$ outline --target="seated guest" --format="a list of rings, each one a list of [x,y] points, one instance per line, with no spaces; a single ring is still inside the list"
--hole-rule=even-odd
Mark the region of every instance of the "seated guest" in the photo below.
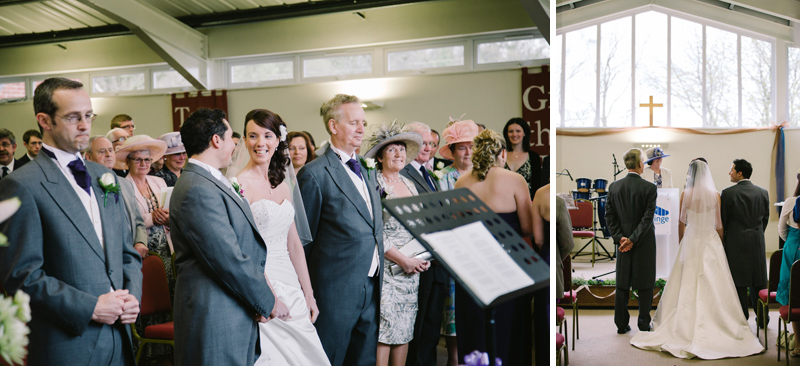
[[[134,249],[138,251],[142,258],[146,257],[148,253],[147,242],[148,242],[147,233],[143,219],[136,203],[136,199],[133,185],[128,179],[118,179],[121,189],[122,197],[125,203],[133,236]],[[90,138],[89,145],[84,151],[84,156],[86,160],[93,161],[110,169],[114,166],[116,159],[115,153],[111,143],[108,139],[101,135]]]
[[[38,154],[42,146],[42,136],[40,132],[36,130],[32,129],[27,131],[23,134],[23,142],[25,147],[27,151],[24,156],[17,160],[20,166],[34,159]]]
[[[408,257],[399,250],[415,238],[397,220],[384,210],[383,229],[385,262],[381,295],[380,318],[377,355],[377,365],[405,366],[406,362],[408,343],[412,338],[418,306],[419,273],[427,270],[430,265],[428,261]],[[383,197],[387,199],[415,196],[417,191],[412,181],[400,175],[400,170],[413,160],[419,152],[422,139],[417,133],[405,132],[400,124],[393,122],[379,127],[365,144],[369,150],[364,154],[365,158],[375,158],[377,167],[377,180]],[[391,269],[395,264],[401,266],[404,271],[394,275]]]
[[[289,133],[288,132],[287,140],[289,143],[288,151],[292,162],[293,167],[296,172],[306,164],[316,158],[315,150],[310,138],[305,132],[294,131]]]
[[[16,146],[15,135],[9,130],[4,128],[0,128],[0,179],[2,179],[21,166],[14,157]]]
[[[172,269],[171,254],[171,246],[168,239],[169,211],[163,207],[164,202],[161,196],[161,189],[166,188],[166,184],[162,178],[148,175],[152,160],[161,158],[166,150],[167,143],[152,138],[146,135],[138,135],[126,139],[116,152],[116,160],[126,162],[130,173],[126,178],[134,183],[136,201],[148,232],[148,251],[156,253],[160,256],[164,265],[171,299],[173,297],[175,280]],[[173,356],[173,348],[168,345],[149,345],[144,349],[143,358],[147,360],[171,360]],[[142,329],[147,326],[170,321],[170,313],[161,313],[143,317],[137,326],[141,325]]]
[[[118,150],[125,141],[129,136],[126,130],[119,128],[112,128],[105,136],[112,144],[114,151]],[[126,161],[116,161],[113,170],[118,176],[122,177],[126,177],[128,174],[128,169]]]
[[[110,129],[120,128],[126,131],[128,137],[134,136],[135,125],[132,117],[126,114],[119,114],[112,117],[110,125]]]
[[[521,236],[530,235],[532,230],[531,200],[528,188],[528,183],[520,174],[504,169],[507,156],[504,139],[494,131],[486,129],[475,138],[472,156],[473,168],[471,173],[460,177],[456,183],[455,188],[468,188],[492,210],[504,219]],[[532,293],[498,305],[495,310],[497,357],[501,358],[504,364],[513,365],[532,365],[532,328],[531,307]],[[484,313],[462,287],[456,286],[456,327],[458,343],[459,359],[473,350],[486,351],[486,342],[484,328]]]
[[[167,148],[164,158],[164,167],[153,175],[163,179],[168,187],[173,187],[180,176],[187,159],[187,155],[181,139],[180,132],[170,132],[159,137],[159,140],[166,142]]]
[[[504,168],[516,172],[523,176],[527,182],[529,189],[529,196],[533,197],[538,189],[541,185],[542,177],[542,162],[539,154],[530,149],[530,127],[524,119],[520,118],[511,118],[504,127],[503,133],[506,145],[508,149],[508,158]]]

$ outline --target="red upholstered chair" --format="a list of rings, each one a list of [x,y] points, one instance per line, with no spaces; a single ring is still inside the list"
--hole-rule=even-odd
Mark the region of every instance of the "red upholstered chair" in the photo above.
[[[797,261],[792,265],[790,279],[790,288],[789,301],[788,305],[781,306],[779,310],[781,320],[778,324],[778,337],[780,337],[781,327],[782,322],[786,331],[784,334],[784,340],[786,345],[785,352],[787,366],[789,365],[788,328],[790,322],[800,321],[800,265],[800,261]],[[780,350],[778,350],[778,361],[780,361]]]
[[[573,238],[578,239],[589,239],[592,243],[592,257],[591,262],[593,267],[595,262],[596,252],[596,240],[594,231],[592,231],[593,225],[593,206],[590,201],[582,200],[576,200],[575,203],[577,209],[568,210],[569,212],[573,230]]]
[[[575,350],[575,342],[576,338],[579,339],[578,314],[577,292],[572,289],[571,272],[572,272],[571,263],[571,257],[567,256],[562,263],[563,263],[564,288],[565,290],[563,298],[557,300],[557,306],[562,307],[572,307],[573,323],[573,337],[572,350]]]
[[[556,365],[561,366],[561,351],[563,350],[565,354],[565,366],[568,365],[568,353],[567,355],[568,350],[565,344],[565,338],[562,334],[557,332],[556,335]]]
[[[780,271],[782,259],[782,249],[779,249],[772,254],[770,258],[769,267],[768,288],[759,291],[759,298],[757,306],[761,308],[763,314],[768,314],[770,305],[777,303],[776,298],[778,285],[780,278]],[[768,316],[762,316],[764,323],[764,343],[765,351],[768,347],[767,336],[767,322]],[[757,338],[759,335],[759,328],[757,325]]]
[[[563,346],[564,352],[565,365],[568,365],[569,360],[568,355],[569,350],[567,342],[567,330],[565,316],[565,310],[560,307],[556,307],[556,324],[558,327],[557,339],[559,335],[563,340],[561,345],[557,346],[557,360],[560,356],[560,351]],[[560,361],[556,363],[560,365]]]
[[[171,304],[168,286],[168,282],[162,260],[157,253],[150,252],[148,257],[143,259],[142,268],[143,275],[142,288],[142,297],[140,303],[140,316],[144,316],[157,313],[172,312]],[[155,343],[168,344],[174,347],[174,324],[171,320],[170,322],[161,324],[151,325],[144,328],[144,335],[139,335],[134,324],[131,324],[132,333],[135,339],[141,342],[139,349],[136,356],[137,365],[145,345],[151,343]]]

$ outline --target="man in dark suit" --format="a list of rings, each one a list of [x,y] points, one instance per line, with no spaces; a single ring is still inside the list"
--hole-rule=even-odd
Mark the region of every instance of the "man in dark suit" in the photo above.
[[[43,133],[43,153],[31,162],[0,182],[0,200],[19,196],[23,205],[12,218],[0,225],[0,230],[8,237],[10,246],[0,249],[0,277],[3,287],[11,293],[20,290],[30,295],[32,315],[28,349],[28,365],[74,364],[79,365],[134,365],[134,358],[129,324],[135,322],[138,315],[142,281],[141,258],[132,247],[132,234],[126,220],[124,203],[117,194],[106,192],[99,180],[118,185],[118,178],[108,169],[93,162],[84,162],[79,153],[88,143],[91,124],[95,117],[89,95],[81,83],[63,78],[50,78],[39,84],[34,93],[34,108],[39,126]]]
[[[23,142],[26,149],[26,154],[17,160],[20,166],[21,166],[28,162],[33,160],[38,154],[42,146],[42,136],[40,132],[36,130],[32,129],[27,131],[23,135]]]
[[[22,165],[18,160],[13,157],[16,149],[16,144],[15,135],[9,130],[4,128],[0,128],[0,179],[2,179],[15,170],[21,167]]]
[[[420,274],[417,317],[414,326],[414,335],[412,340],[409,344],[408,356],[406,362],[406,366],[423,365],[435,365],[437,360],[437,347],[440,338],[444,301],[449,289],[449,277],[447,271],[436,261],[432,261],[431,269]],[[418,157],[401,170],[400,174],[413,181],[420,195],[433,192],[440,191],[438,181],[424,165],[435,152],[433,148],[435,142],[429,126],[419,122],[413,122],[407,126],[424,138]]]
[[[309,272],[320,313],[315,325],[324,349],[332,365],[376,365],[380,296],[384,261],[382,208],[377,189],[376,170],[361,165],[362,157],[355,152],[361,144],[364,131],[365,115],[357,96],[339,94],[322,105],[320,112],[330,137],[330,144],[323,155],[304,166],[297,177],[312,236],[314,241],[305,246]]]
[[[741,304],[746,319],[749,319],[749,304],[756,308],[759,291],[766,288],[767,278],[764,230],[768,226],[770,205],[767,190],[754,185],[749,179],[752,173],[752,165],[744,159],[735,159],[729,173],[732,182],[736,184],[723,190],[721,194],[721,219],[724,231],[723,243],[731,273]],[[761,314],[757,312],[757,324],[763,328]],[[750,287],[750,299],[748,300],[747,291]]]
[[[264,274],[267,249],[254,220],[248,203],[235,190],[219,169],[230,165],[233,148],[232,131],[223,111],[201,108],[190,115],[181,127],[181,137],[190,158],[175,186],[170,201],[170,229],[176,255],[175,265],[177,272],[174,300],[175,360],[175,365],[253,365],[258,355],[259,334],[257,322],[267,322],[266,316],[272,317],[276,303],[276,298],[267,283]]]
[[[641,149],[630,149],[624,156],[624,161],[629,172],[627,176],[609,186],[605,217],[614,241],[617,246],[615,311],[614,320],[620,335],[629,331],[629,313],[627,309],[630,287],[638,291],[639,299],[652,299],[655,280],[656,262],[655,234],[653,220],[657,196],[657,186],[642,179],[640,175],[644,169]],[[652,301],[639,301],[638,328],[642,331],[649,331],[651,318],[650,313]]]

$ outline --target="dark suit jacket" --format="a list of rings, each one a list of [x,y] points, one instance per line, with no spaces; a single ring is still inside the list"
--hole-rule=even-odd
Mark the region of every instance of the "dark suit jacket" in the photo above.
[[[400,172],[400,174],[413,181],[417,190],[420,195],[433,192],[428,185],[419,170],[415,169],[413,165],[409,163]],[[438,181],[435,177],[431,177],[437,191],[440,189]]]
[[[768,193],[765,189],[758,187],[748,180],[743,180],[734,185],[723,190],[721,194],[721,218],[724,231],[724,239],[723,243],[733,279],[736,287],[751,286],[759,287],[767,285],[765,244],[764,231],[768,224],[770,207]]]
[[[618,246],[622,237],[627,237],[634,243],[631,250],[627,252],[617,252],[616,275],[616,287],[626,289],[631,287],[635,289],[649,289],[654,287],[656,267],[656,246],[653,220],[657,196],[657,187],[653,184],[642,179],[638,174],[630,172],[626,177],[611,184],[608,189],[608,193],[605,217],[614,241]]]
[[[26,152],[20,159],[16,159],[15,169],[15,170],[19,168],[25,164],[31,161]]]
[[[175,351],[175,365],[254,365],[259,334],[255,314],[268,317],[274,306],[275,298],[266,281],[264,271],[267,249],[252,216],[248,203],[203,168],[189,162],[175,185],[170,201],[170,228],[176,256],[177,274],[174,299]]]
[[[137,299],[141,299],[141,256],[132,248],[130,226],[126,221],[124,201],[111,194],[104,206],[103,191],[97,179],[111,170],[87,160],[86,167],[91,177],[92,189],[97,200],[102,220],[103,246],[98,239],[90,218],[76,193],[55,162],[44,153],[0,182],[0,200],[17,196],[23,203],[17,213],[4,223],[0,223],[0,229],[8,238],[10,245],[6,248],[0,248],[0,278],[5,289],[12,293],[19,289],[30,295],[32,314],[28,351],[28,365],[48,365],[63,364],[90,365],[96,345],[113,341],[100,338],[101,324],[91,321],[98,297],[114,289],[128,289]],[[133,359],[130,331],[128,326],[122,328],[124,340],[123,353],[132,365]]]

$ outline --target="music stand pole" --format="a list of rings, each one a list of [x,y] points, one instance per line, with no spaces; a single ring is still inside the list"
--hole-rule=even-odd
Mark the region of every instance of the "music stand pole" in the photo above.
[[[484,310],[485,322],[485,326],[486,344],[489,361],[489,366],[496,366],[496,342],[495,338],[496,334],[495,309],[494,307],[489,307]]]

